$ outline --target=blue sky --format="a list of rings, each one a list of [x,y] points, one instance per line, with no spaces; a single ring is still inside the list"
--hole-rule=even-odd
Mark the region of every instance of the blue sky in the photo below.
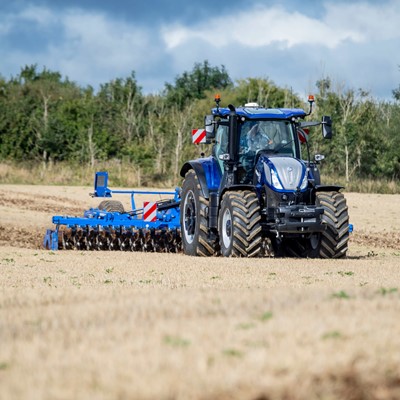
[[[7,79],[18,74],[22,66],[33,64],[56,71],[83,86],[90,85],[95,87],[118,77],[125,78],[134,70],[138,81],[145,93],[162,91],[166,82],[172,82],[177,75],[192,68],[194,63],[207,59],[213,65],[224,65],[234,80],[249,77],[269,78],[282,87],[290,87],[301,96],[315,91],[315,82],[322,77],[330,76],[338,88],[360,88],[370,91],[375,98],[391,100],[391,91],[400,84],[400,0],[320,0],[249,0],[245,1],[177,0],[68,0],[0,0],[0,75]]]

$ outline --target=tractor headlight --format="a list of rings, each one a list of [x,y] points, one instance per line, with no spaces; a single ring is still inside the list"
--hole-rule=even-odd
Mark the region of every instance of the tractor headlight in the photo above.
[[[308,170],[306,170],[305,175],[300,186],[300,190],[303,190],[307,188],[308,184]]]
[[[283,188],[278,178],[278,176],[275,170],[271,169],[271,176],[272,184],[276,189],[283,190]]]

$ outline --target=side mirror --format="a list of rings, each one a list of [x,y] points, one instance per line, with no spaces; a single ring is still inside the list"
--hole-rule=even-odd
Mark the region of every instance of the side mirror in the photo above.
[[[322,125],[322,134],[324,139],[332,139],[332,121],[330,116],[323,116],[322,119],[321,123]]]
[[[206,137],[207,141],[210,140],[215,139],[215,126],[214,119],[213,115],[206,115],[204,121],[205,128],[206,132]]]

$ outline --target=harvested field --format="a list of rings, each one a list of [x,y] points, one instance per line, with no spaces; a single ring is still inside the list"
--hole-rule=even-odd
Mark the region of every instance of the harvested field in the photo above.
[[[99,201],[88,196],[90,188],[0,185],[0,399],[260,399],[400,399],[400,234],[399,195],[346,194],[354,228],[347,260],[191,258],[178,254],[108,252],[46,251],[39,249],[45,228],[51,226],[51,216],[55,214],[80,215],[86,207],[98,205]]]

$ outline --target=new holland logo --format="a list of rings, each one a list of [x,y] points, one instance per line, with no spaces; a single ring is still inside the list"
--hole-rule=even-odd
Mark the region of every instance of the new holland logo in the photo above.
[[[289,184],[292,185],[293,183],[293,168],[291,167],[289,167],[287,168]]]

